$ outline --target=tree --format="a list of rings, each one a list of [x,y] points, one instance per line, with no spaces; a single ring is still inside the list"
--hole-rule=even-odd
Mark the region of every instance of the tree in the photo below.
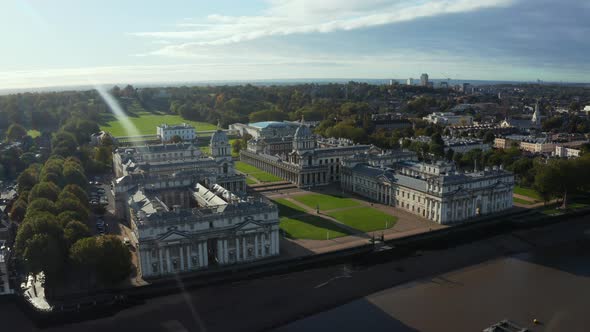
[[[89,212],[87,208],[78,200],[70,198],[65,198],[63,199],[59,199],[56,204],[57,210],[61,212],[67,211],[71,211],[77,214],[79,221],[84,221],[88,220]]]
[[[42,182],[37,184],[33,187],[29,193],[28,200],[32,201],[38,198],[45,198],[50,200],[54,202],[57,200],[58,196],[60,190],[59,187],[52,182]]]
[[[22,191],[27,191],[31,190],[33,186],[37,183],[39,179],[39,175],[40,165],[36,164],[32,164],[34,165],[29,166],[26,170],[21,173],[17,179],[18,189],[19,193],[22,193]]]
[[[87,204],[88,200],[88,197],[85,190],[81,187],[75,184],[68,184],[63,188],[62,193],[67,192],[72,194],[77,197],[80,201]]]
[[[24,198],[20,198],[14,202],[11,208],[10,213],[10,217],[12,221],[21,222],[23,219],[25,215],[27,207],[27,202]]]
[[[60,131],[54,135],[51,141],[52,150],[53,154],[62,156],[64,157],[73,155],[76,151],[78,147],[78,143],[77,143],[76,138],[72,133],[64,131]]]
[[[110,235],[106,235],[97,238],[93,237],[80,239],[70,248],[70,257],[73,263],[85,269],[95,272],[100,281],[108,285],[111,285],[123,280],[128,277],[132,270],[131,256],[129,250],[118,237]]]
[[[45,198],[38,198],[32,201],[29,201],[25,218],[35,212],[46,212],[55,215],[57,211],[56,204],[50,200],[49,200]]]
[[[66,241],[67,246],[69,247],[79,240],[83,238],[91,236],[90,230],[87,225],[84,224],[77,220],[73,220],[68,223],[64,229],[64,237]]]
[[[84,173],[75,168],[65,166],[63,172],[64,183],[67,184],[73,184],[77,185],[81,187],[85,187],[87,185],[88,181]]]
[[[63,238],[63,230],[56,221],[55,217],[48,213],[38,213],[31,217],[24,218],[29,220],[22,223],[18,229],[15,242],[15,254],[22,259],[29,272],[35,273],[44,272],[47,286],[51,285],[58,280],[63,268],[65,253],[65,244]]]
[[[23,138],[23,137],[27,135],[27,130],[21,125],[17,123],[14,123],[8,127],[6,135],[8,140],[11,141],[19,140]]]
[[[492,131],[488,131],[484,134],[483,138],[483,142],[488,144],[492,144],[494,142],[495,138],[495,136],[493,132]]]
[[[98,278],[107,284],[113,284],[122,280],[128,277],[132,270],[131,256],[129,250],[118,237],[111,235],[105,235],[107,236],[102,236],[97,239],[101,254],[97,266]]]

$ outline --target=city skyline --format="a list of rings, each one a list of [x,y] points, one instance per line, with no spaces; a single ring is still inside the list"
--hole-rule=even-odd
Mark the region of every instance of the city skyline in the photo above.
[[[434,78],[529,81],[589,82],[585,74],[590,68],[583,58],[590,50],[590,44],[586,39],[589,28],[582,23],[590,6],[581,1],[569,0],[556,4],[549,1],[515,0],[377,1],[370,2],[357,0],[335,1],[283,0],[256,1],[245,4],[230,0],[212,2],[173,0],[164,7],[154,2],[129,1],[124,3],[109,1],[82,4],[71,0],[43,1],[28,1],[0,4],[0,28],[8,32],[0,65],[0,86],[6,89],[118,83],[144,83],[348,78],[401,79],[427,73]]]

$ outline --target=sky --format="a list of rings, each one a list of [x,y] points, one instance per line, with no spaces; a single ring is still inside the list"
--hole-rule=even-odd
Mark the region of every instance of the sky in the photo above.
[[[423,72],[434,78],[533,81],[590,82],[590,1],[584,0],[266,0],[169,0],[165,1],[145,0],[0,0],[0,89],[116,83],[149,83],[283,79],[419,78]]]

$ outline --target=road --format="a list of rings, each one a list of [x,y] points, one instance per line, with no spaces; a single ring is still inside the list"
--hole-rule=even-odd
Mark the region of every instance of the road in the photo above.
[[[584,231],[590,226],[583,217],[566,223],[546,228],[503,235],[449,249],[420,253],[404,259],[371,266],[351,265],[339,265],[242,282],[188,290],[182,293],[151,299],[143,305],[128,309],[108,318],[48,329],[48,331],[115,331],[132,330],[155,331],[256,331],[276,328],[297,320],[338,306],[409,281],[434,279],[436,275],[501,257],[505,255],[528,251],[538,246],[544,246],[585,237]],[[6,323],[9,331],[11,327],[31,327],[25,317],[0,306],[0,312],[11,312],[10,319]],[[460,323],[461,314],[449,319]],[[452,296],[448,295],[447,301],[452,303]],[[537,276],[529,275],[531,281]],[[418,304],[414,309],[421,310]],[[430,298],[422,298],[427,302]]]

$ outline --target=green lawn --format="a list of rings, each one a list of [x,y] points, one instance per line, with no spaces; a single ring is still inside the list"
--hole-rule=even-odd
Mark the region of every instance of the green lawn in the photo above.
[[[281,198],[274,200],[277,205],[279,209],[279,214],[281,217],[286,216],[291,216],[303,213],[305,213],[305,209],[294,203],[286,199]]]
[[[280,218],[280,228],[285,232],[288,237],[298,239],[325,240],[349,235],[347,231],[341,228],[334,223],[317,216],[309,215],[295,218],[283,217]]]
[[[364,232],[368,232],[390,228],[394,225],[398,218],[385,213],[373,208],[367,207],[360,207],[360,208],[331,212],[328,215],[349,226]]]
[[[251,178],[249,177],[246,178],[246,183],[247,185],[258,184],[258,182],[257,182]]]
[[[240,161],[235,163],[235,169],[243,173],[256,179],[261,182],[275,182],[284,181],[281,178],[266,172],[258,168]]]
[[[532,201],[529,201],[519,198],[514,197],[513,200],[514,203],[517,203],[525,205],[531,205],[536,203]]]
[[[530,188],[526,188],[518,186],[515,186],[514,191],[515,194],[526,196],[539,201],[542,201],[542,198],[540,196],[534,189]]]
[[[33,137],[31,138],[35,138],[41,135],[41,133],[37,130],[32,129],[27,131],[27,135]]]
[[[544,214],[551,215],[564,213],[568,211],[585,208],[589,206],[590,206],[589,204],[576,202],[571,202],[573,203],[569,203],[566,210],[562,209],[558,209],[556,205],[554,204],[548,206],[543,209],[542,212]]]
[[[156,127],[162,123],[173,124],[188,123],[196,127],[197,132],[200,131],[215,130],[217,127],[213,124],[202,122],[192,121],[184,119],[181,116],[163,113],[153,113],[141,111],[129,116],[130,120],[137,129],[140,135],[147,135],[156,134]],[[112,116],[109,116],[100,128],[111,133],[114,136],[126,136],[128,135],[119,121]]]
[[[348,207],[352,207],[361,205],[361,203],[349,198],[343,198],[329,195],[321,194],[306,194],[308,195],[295,196],[291,198],[306,205],[316,210],[319,204],[319,209],[324,211],[329,210]]]

